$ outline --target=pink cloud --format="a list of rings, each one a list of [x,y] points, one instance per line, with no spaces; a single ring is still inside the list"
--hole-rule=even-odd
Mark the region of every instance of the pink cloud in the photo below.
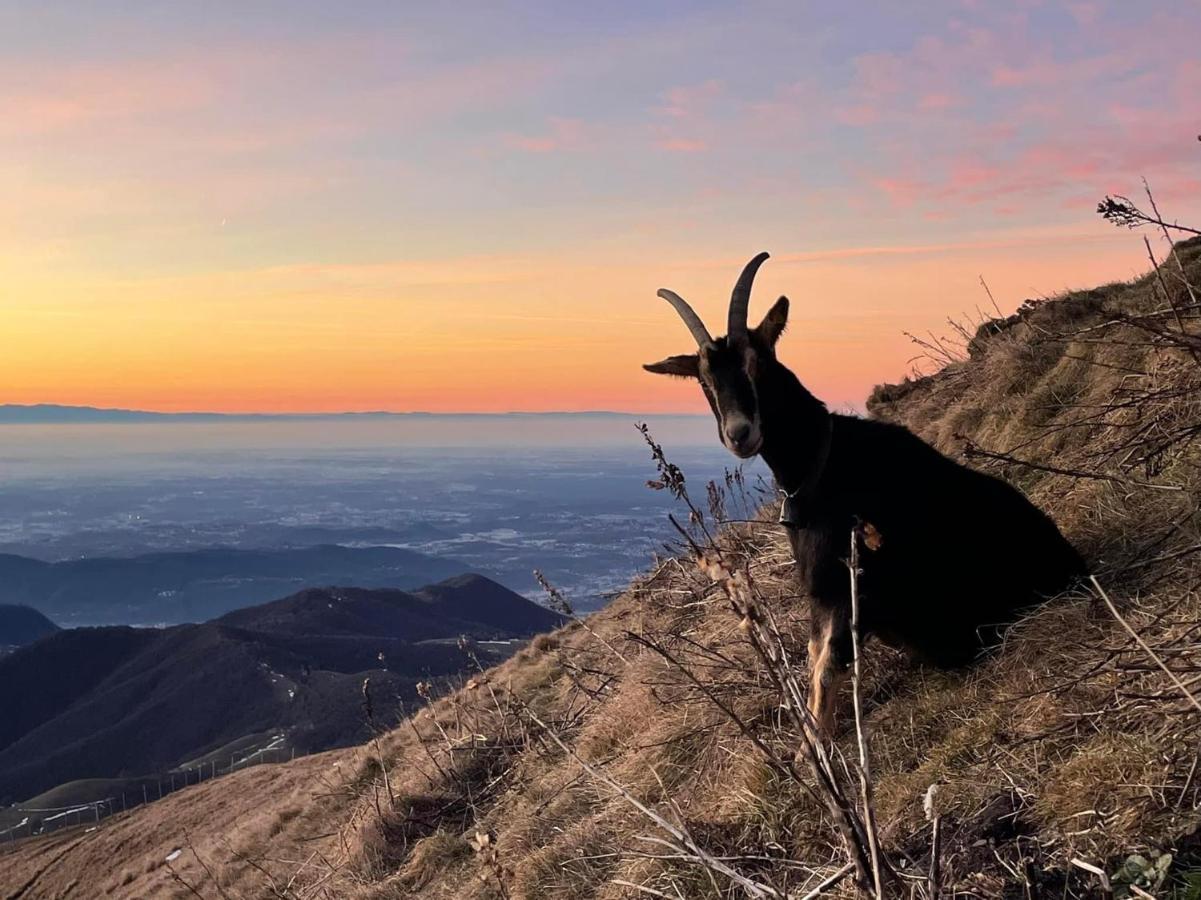
[[[795,104],[806,106],[810,121],[838,122],[863,128],[867,162],[857,162],[851,174],[865,189],[859,193],[911,214],[951,220],[989,215],[1018,215],[1038,210],[1059,215],[1063,205],[1117,190],[1133,190],[1143,173],[1166,195],[1178,196],[1195,174],[1199,156],[1195,98],[1201,94],[1201,64],[1187,47],[1195,41],[1196,27],[1177,14],[1151,12],[1136,24],[1118,27],[1087,3],[1071,12],[1087,41],[1064,44],[1035,29],[1027,11],[999,12],[987,5],[948,24],[944,32],[916,39],[908,49],[858,58],[845,85],[826,85],[824,106],[820,92],[808,91]],[[1088,216],[1092,202],[1070,207]],[[774,104],[786,108],[793,98],[780,97]]]
[[[114,123],[171,112],[196,109],[212,101],[216,93],[215,87],[203,71],[191,71],[184,66],[164,62],[160,64],[147,63],[93,65],[81,64],[48,72],[41,78],[3,77],[7,87],[0,88],[0,133],[16,136],[31,136],[65,132],[102,123]]]
[[[713,115],[713,108],[725,98],[725,85],[713,77],[708,81],[680,86],[663,91],[659,105],[651,109],[656,119],[650,126],[653,147],[673,153],[697,154],[709,149],[710,140],[719,130]]]
[[[856,72],[855,88],[864,97],[875,100],[890,96],[902,89],[904,63],[897,55],[890,53],[876,53],[858,56],[853,61]],[[914,53],[922,52],[920,42]]]
[[[949,178],[947,184],[948,189],[956,192],[972,190],[980,186],[996,182],[1002,173],[1001,169],[994,165],[989,165],[976,158],[965,158],[955,160],[952,164]]]
[[[661,104],[655,109],[658,114],[669,118],[684,119],[703,114],[706,109],[723,94],[724,86],[719,80],[711,79],[699,84],[673,87],[663,93]]]
[[[992,69],[991,82],[994,86],[1006,88],[1023,87],[1051,87],[1061,91],[1065,86],[1102,84],[1104,79],[1136,72],[1141,64],[1137,55],[1120,48],[1116,48],[1080,58],[1068,59],[1058,59],[1049,54],[1017,64],[999,63]]]
[[[1181,61],[1172,76],[1172,82],[1171,89],[1178,103],[1186,105],[1195,102],[1196,97],[1201,96],[1201,61],[1189,58]]]
[[[502,136],[502,142],[509,148],[532,153],[549,153],[563,151],[576,151],[588,148],[590,142],[585,124],[578,119],[564,118],[551,118],[548,123],[548,130],[544,133],[536,135],[508,134]]]
[[[653,135],[652,144],[659,149],[674,153],[701,153],[709,147],[708,136],[713,135],[717,129],[712,117],[712,108],[725,95],[725,88],[721,80],[711,79],[698,84],[674,87],[664,91],[661,96],[662,102],[651,110],[658,121],[651,124],[650,129]]]
[[[991,80],[993,85],[1003,87],[1023,86],[1033,83],[1040,78],[1045,77],[1044,72],[1040,71],[1036,74],[1035,69],[1023,69],[1003,64],[998,66],[993,70]]]
[[[663,150],[678,153],[699,153],[707,150],[707,144],[704,140],[698,139],[674,138],[663,138],[655,142],[655,146]]]
[[[910,178],[899,178],[883,177],[872,179],[872,184],[887,195],[891,202],[898,207],[910,207],[927,187],[918,180]]]
[[[878,122],[880,118],[880,112],[876,106],[866,103],[862,103],[852,106],[837,108],[833,111],[836,119],[841,123],[854,126],[864,126]]]
[[[829,91],[833,117],[842,123],[861,127],[895,121],[908,124],[931,113],[942,113],[965,106],[961,93],[979,76],[984,61],[995,54],[1007,59],[1011,54],[998,54],[998,45],[1002,43],[994,31],[952,20],[946,35],[930,34],[919,36],[907,50],[864,54],[854,58],[852,75],[846,84]]]
[[[785,141],[798,150],[814,145],[822,139],[820,126],[833,118],[831,92],[812,78],[777,86],[768,97],[749,102],[742,111],[744,116],[735,130],[756,140]]]
[[[960,105],[961,101],[953,94],[946,92],[936,92],[924,94],[918,102],[918,108],[923,110],[932,111],[951,109],[956,106]]]
[[[126,144],[141,150],[182,145],[189,151],[238,154],[298,146],[307,141],[348,138],[389,129],[402,122],[409,127],[522,96],[547,79],[557,64],[549,60],[499,56],[432,68],[400,65],[378,78],[374,70],[379,58],[404,58],[397,34],[342,34],[308,42],[207,46],[129,61],[80,62],[52,67],[11,58],[0,63],[0,135],[38,139],[76,132],[96,146]],[[336,67],[341,77],[328,77]]]
[[[881,191],[885,193],[894,206],[903,207],[911,206],[919,197],[925,187],[921,182],[901,177],[885,177],[871,178],[871,183]]]
[[[997,214],[1012,214],[1043,203],[1060,209],[1064,198],[1099,197],[1108,192],[1130,190],[1144,174],[1174,196],[1181,195],[1180,185],[1193,179],[1195,156],[1195,124],[1183,113],[1166,110],[1121,108],[1109,119],[1094,117],[1095,121],[1065,121],[1063,129],[1019,146],[997,146],[973,139],[969,132],[947,145],[954,148],[950,153],[909,160],[901,172],[878,172],[868,176],[869,184],[885,195],[893,206],[904,209],[918,202],[937,209],[962,211],[987,204]],[[1088,203],[1075,207],[1087,212]]]

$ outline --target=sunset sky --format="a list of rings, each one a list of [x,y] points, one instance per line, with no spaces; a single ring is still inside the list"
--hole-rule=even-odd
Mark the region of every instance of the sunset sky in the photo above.
[[[643,373],[639,364],[691,348],[687,331],[655,291],[667,285],[691,300],[718,332],[731,285],[743,263],[761,249],[774,254],[760,275],[752,316],[787,292],[794,316],[780,353],[813,391],[833,406],[860,406],[873,383],[903,377],[916,350],[901,332],[948,332],[947,320],[989,305],[977,278],[983,274],[1006,313],[1027,298],[1135,275],[1148,264],[1140,237],[1102,222],[1092,211],[1105,192],[1138,193],[1145,175],[1169,216],[1201,221],[1201,8],[1195,3],[830,2],[749,4],[103,3],[3,4],[0,20],[0,402],[241,411],[614,409],[641,412],[702,410],[696,387]]]

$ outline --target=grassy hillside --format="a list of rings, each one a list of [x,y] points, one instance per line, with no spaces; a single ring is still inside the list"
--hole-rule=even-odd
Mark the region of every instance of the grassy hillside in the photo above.
[[[803,670],[806,620],[790,578],[791,552],[769,517],[728,525],[718,536],[729,581],[717,585],[685,552],[659,562],[605,610],[545,637],[368,745],[203,784],[96,830],[18,844],[0,859],[12,897],[82,896],[80,883],[122,896],[437,898],[585,898],[803,895],[847,868],[846,846],[807,768],[794,775],[787,765],[801,739],[750,640],[762,625],[732,610],[726,587],[748,592],[770,616],[794,670]],[[932,673],[873,643],[866,649],[863,698],[882,854],[896,871],[893,896],[924,896],[933,838],[922,800],[935,784],[944,897],[1099,897],[1099,879],[1072,860],[1097,867],[1158,896],[1195,896],[1201,797],[1197,709],[1157,661],[1190,691],[1201,687],[1201,520],[1201,369],[1198,309],[1179,280],[1164,274],[1174,313],[1154,275],[1027,306],[1016,317],[983,325],[959,358],[933,375],[876,390],[870,412],[904,423],[948,453],[1006,475],[1049,511],[1086,557],[1143,648],[1091,594],[1059,598],[1011,630],[1002,652],[966,674]],[[846,717],[832,758],[835,775],[846,783],[858,754],[854,729]],[[1201,284],[1201,243],[1177,247],[1193,284]],[[724,498],[715,495],[693,535],[713,529]],[[844,874],[828,895],[854,895],[852,879]],[[703,506],[703,486],[686,486]]]

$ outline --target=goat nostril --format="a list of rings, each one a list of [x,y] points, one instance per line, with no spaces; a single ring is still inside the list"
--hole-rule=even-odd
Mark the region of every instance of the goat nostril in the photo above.
[[[727,430],[727,434],[732,443],[739,446],[743,445],[750,436],[751,430],[750,425],[744,423]]]

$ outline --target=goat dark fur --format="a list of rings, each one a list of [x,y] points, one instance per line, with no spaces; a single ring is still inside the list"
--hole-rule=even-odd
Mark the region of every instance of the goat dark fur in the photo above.
[[[773,360],[760,368],[758,391],[763,438],[762,455],[784,491],[809,480],[824,434],[830,436],[823,470],[799,502],[805,519],[799,527],[788,527],[802,593],[811,598],[816,613],[830,616],[834,638],[832,666],[842,669],[851,660],[849,575],[846,564],[851,530],[857,524],[870,524],[879,535],[879,549],[864,549],[860,556],[860,623],[862,635],[874,634],[888,644],[905,647],[935,666],[954,667],[969,663],[985,648],[997,642],[1001,629],[1026,609],[1062,591],[1086,571],[1082,559],[1049,518],[1008,483],[950,460],[900,425],[828,413],[787,368]]]

